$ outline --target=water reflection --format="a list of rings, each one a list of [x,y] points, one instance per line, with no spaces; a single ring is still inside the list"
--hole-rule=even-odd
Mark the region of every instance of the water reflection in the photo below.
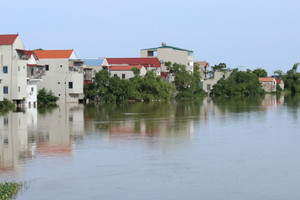
[[[51,112],[47,112],[43,114],[38,114],[37,110],[32,110],[29,112],[12,112],[4,116],[0,116],[0,172],[7,171],[13,171],[17,173],[21,171],[26,161],[32,159],[37,156],[71,156],[73,140],[82,139],[84,135],[83,105],[61,105]]]
[[[263,98],[236,99],[220,98],[211,99],[207,97],[200,101],[179,103],[173,102],[163,103],[159,102],[141,103],[112,104],[99,106],[89,105],[85,106],[81,105],[62,105],[49,111],[37,112],[37,110],[32,110],[25,112],[14,112],[0,117],[0,172],[13,171],[17,173],[21,172],[27,160],[31,160],[37,157],[72,157],[75,145],[82,141],[88,136],[96,135],[101,136],[103,142],[108,143],[111,141],[127,141],[134,140],[143,141],[143,144],[152,145],[156,142],[163,146],[174,145],[189,145],[193,140],[197,126],[205,127],[209,125],[210,120],[215,120],[217,116],[223,116],[228,113],[243,114],[236,117],[240,120],[249,117],[249,112],[264,112],[270,107],[274,107],[284,104],[285,100],[287,105],[293,107],[298,106],[300,101],[299,97],[294,98],[290,97],[286,98],[272,95],[267,95]],[[148,138],[174,138],[177,142],[166,140],[148,140]]]

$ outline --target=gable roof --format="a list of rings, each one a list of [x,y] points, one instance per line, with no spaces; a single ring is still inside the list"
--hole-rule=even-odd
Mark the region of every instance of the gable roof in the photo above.
[[[143,49],[141,50],[150,50],[157,51],[157,49],[159,49],[170,48],[170,49],[183,51],[194,52],[191,50],[189,50],[176,47],[172,46],[163,45],[163,46],[153,48]]]
[[[18,34],[7,34],[5,35],[0,35],[0,45],[12,45],[17,37],[18,37]]]
[[[119,65],[123,64],[132,65],[140,65],[146,67],[161,67],[161,64],[157,57],[141,57],[137,58],[106,58],[107,61],[109,65]]]
[[[109,71],[129,71],[134,67],[136,67],[140,69],[144,66],[127,65],[113,65],[109,67]]]
[[[276,79],[277,84],[280,84],[284,81],[282,79]]]
[[[275,81],[275,78],[271,77],[260,77],[259,80],[261,82],[271,82]]]
[[[74,50],[35,50],[34,52],[38,58],[39,59],[69,59],[71,56]]]
[[[103,64],[104,60],[105,59],[82,59],[80,60],[84,61],[87,66],[101,66]]]

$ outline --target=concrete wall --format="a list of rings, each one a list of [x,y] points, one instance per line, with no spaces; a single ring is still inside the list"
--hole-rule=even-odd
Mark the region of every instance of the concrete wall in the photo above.
[[[214,86],[221,78],[225,78],[225,79],[229,77],[232,71],[228,71],[224,72],[215,72],[213,78],[204,79],[203,82],[203,88],[205,92],[210,93],[213,88],[213,84]]]
[[[134,77],[134,73],[131,71],[121,71],[117,70],[119,71],[110,71],[111,75],[111,77],[115,76],[116,74],[121,80],[122,78],[123,80],[122,75],[125,74],[125,78],[124,79],[129,79]],[[145,68],[143,66],[140,71],[140,76],[145,76],[146,72],[147,72]]]
[[[38,90],[45,88],[52,91],[54,95],[59,97],[58,103],[68,103],[73,102],[77,103],[80,98],[83,98],[83,73],[82,69],[76,72],[69,70],[69,59],[40,59],[37,64],[44,65],[49,65],[49,70],[45,72],[45,76],[43,76],[42,81],[37,83]],[[73,82],[73,88],[69,88],[69,82]]]
[[[261,82],[262,86],[262,87],[265,91],[266,92],[270,92],[268,93],[275,92],[276,92],[276,83],[277,85],[275,78],[274,81],[270,82]]]
[[[167,62],[169,62],[181,64],[187,66],[187,70],[192,71],[193,71],[193,64],[194,60],[193,53],[191,52],[179,50],[175,50],[171,48],[157,48],[156,55],[160,61]],[[148,51],[152,51],[150,50],[141,50],[141,57],[148,57]],[[162,72],[166,72],[167,70],[165,65],[163,63],[161,66],[161,70]]]
[[[35,81],[28,81],[27,87],[27,91],[26,106],[27,109],[25,110],[30,110],[38,108],[37,107],[37,82]]]

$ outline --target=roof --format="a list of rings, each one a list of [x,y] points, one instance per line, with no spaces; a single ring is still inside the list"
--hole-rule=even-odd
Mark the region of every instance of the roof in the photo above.
[[[163,46],[153,48],[143,49],[141,50],[151,50],[156,51],[158,49],[170,48],[174,50],[178,50],[183,51],[194,52],[191,50],[189,50],[176,47],[172,46],[163,45]]]
[[[284,81],[282,79],[276,79],[277,84],[280,84]]]
[[[99,66],[103,64],[104,60],[105,59],[82,59],[82,61],[84,61],[87,66]]]
[[[271,77],[260,77],[259,80],[261,82],[271,82],[275,81],[275,78]]]
[[[106,58],[107,61],[109,65],[118,65],[122,64],[133,65],[141,65],[145,67],[161,67],[161,64],[157,57],[141,57],[137,58]]]
[[[12,45],[17,37],[18,37],[18,34],[8,34],[6,35],[0,35],[0,45]]]
[[[38,59],[62,59],[64,58],[69,59],[71,56],[73,52],[73,50],[36,50],[33,52],[37,55]]]
[[[142,66],[130,65],[113,65],[109,67],[109,70],[112,71],[129,71],[134,67],[136,67],[140,69],[142,68]]]

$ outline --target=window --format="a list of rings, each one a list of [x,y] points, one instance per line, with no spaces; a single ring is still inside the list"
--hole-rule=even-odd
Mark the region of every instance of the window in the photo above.
[[[62,68],[62,65],[59,66]]]
[[[60,84],[60,82],[57,83]]]
[[[49,65],[45,65],[46,71],[49,71]]]
[[[69,89],[72,89],[73,87],[73,82],[71,82],[67,83],[69,84]]]
[[[125,79],[125,74],[122,74],[122,79]]]
[[[114,77],[117,77],[117,74],[114,74]]]
[[[18,86],[18,92],[20,92],[20,86]]]
[[[8,94],[8,87],[6,86],[3,87],[3,92],[4,94]]]
[[[154,51],[148,51],[147,54],[148,57],[153,57],[154,55]]]
[[[28,102],[28,108],[31,108],[31,102]]]
[[[3,74],[7,74],[8,72],[8,67],[7,66],[3,66]]]
[[[20,66],[18,66],[18,71],[20,71]]]
[[[31,89],[32,93],[34,90],[34,88],[32,86]]]

